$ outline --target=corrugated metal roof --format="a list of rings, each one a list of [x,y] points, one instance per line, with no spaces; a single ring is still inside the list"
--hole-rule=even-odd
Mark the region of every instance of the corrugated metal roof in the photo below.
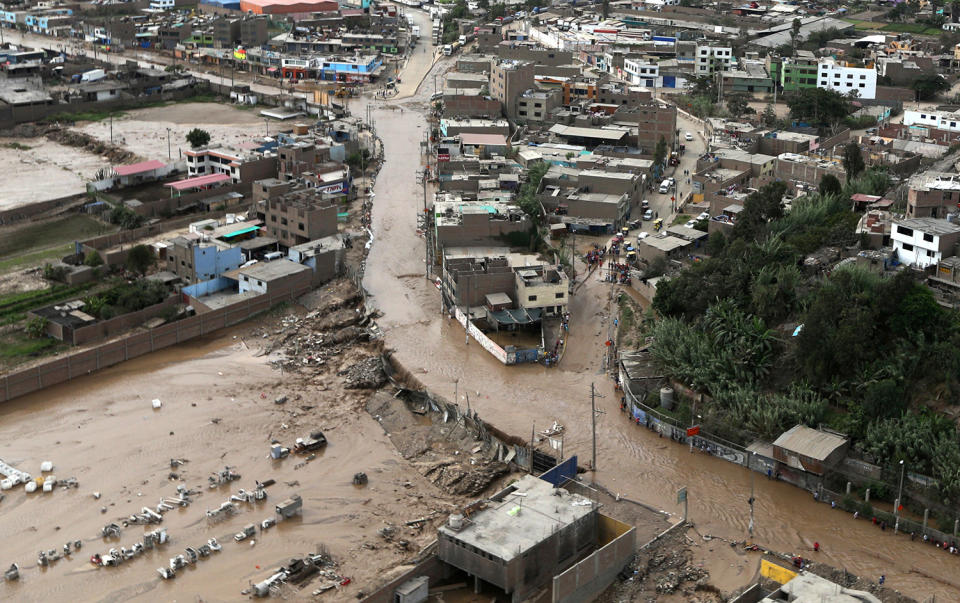
[[[783,433],[774,443],[775,446],[815,460],[823,461],[834,451],[847,443],[846,439],[834,434],[810,428],[803,425],[798,425]]]

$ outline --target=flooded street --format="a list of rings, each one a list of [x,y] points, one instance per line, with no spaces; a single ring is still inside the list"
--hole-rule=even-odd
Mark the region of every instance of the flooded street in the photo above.
[[[597,480],[613,490],[675,514],[682,512],[676,503],[676,490],[685,486],[689,489],[691,518],[701,533],[743,540],[747,535],[750,473],[743,468],[682,446],[630,423],[619,411],[619,397],[601,368],[611,309],[611,286],[593,275],[571,300],[572,321],[567,353],[557,370],[536,365],[503,367],[474,342],[465,343],[463,328],[440,314],[439,292],[424,276],[424,239],[416,234],[416,213],[422,206],[422,190],[415,175],[424,160],[418,149],[427,126],[423,113],[432,90],[432,73],[413,96],[373,104],[377,131],[384,143],[386,162],[376,182],[372,224],[376,239],[367,263],[365,285],[384,314],[378,323],[385,329],[387,345],[396,350],[398,360],[428,387],[452,399],[456,387],[465,406],[467,394],[472,408],[499,428],[522,437],[557,420],[566,426],[565,453],[579,455],[581,464],[586,464],[591,454],[589,383],[597,384],[599,414],[597,421]],[[888,585],[921,600],[934,595],[940,600],[960,600],[960,561],[938,549],[877,529],[867,520],[854,521],[850,514],[814,502],[810,494],[791,486],[756,475],[756,541],[765,546],[818,559],[872,580],[885,573]],[[679,128],[696,132],[695,124],[681,119]],[[441,74],[449,66],[441,60],[433,69]],[[814,556],[813,541],[821,542],[822,551]]]

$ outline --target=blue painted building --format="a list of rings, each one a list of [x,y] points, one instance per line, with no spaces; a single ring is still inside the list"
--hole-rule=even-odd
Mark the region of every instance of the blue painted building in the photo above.
[[[318,78],[322,80],[352,82],[370,82],[383,63],[377,55],[361,55],[350,59],[343,57],[333,57],[321,60],[317,68]]]

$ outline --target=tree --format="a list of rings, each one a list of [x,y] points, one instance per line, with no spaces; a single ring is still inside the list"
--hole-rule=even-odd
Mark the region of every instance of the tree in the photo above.
[[[763,186],[756,192],[750,194],[744,202],[744,208],[739,217],[733,231],[734,238],[743,238],[747,240],[754,240],[759,238],[760,232],[769,221],[780,219],[783,215],[783,197],[786,191],[785,183],[778,181]]]
[[[776,125],[778,119],[772,104],[768,104],[765,109],[763,113],[761,118],[764,126],[770,127]]]
[[[735,117],[743,116],[743,115],[755,113],[755,110],[750,107],[749,108],[748,99],[745,95],[739,94],[734,95],[729,95],[726,100],[728,111]]]
[[[127,256],[126,265],[129,270],[142,276],[146,274],[147,270],[155,263],[155,259],[152,248],[146,245],[138,244],[130,249]]]
[[[840,121],[850,113],[850,100],[843,95],[833,90],[817,88],[806,88],[787,98],[787,103],[790,109],[790,114],[793,119],[811,123],[815,125],[828,124],[833,124]]]
[[[851,142],[844,146],[843,153],[843,166],[846,171],[847,181],[849,182],[856,178],[865,169],[865,165],[859,145],[855,142]]]
[[[653,161],[655,166],[662,166],[666,158],[668,147],[664,137],[662,135],[656,145],[653,156]]]
[[[831,174],[825,174],[822,178],[819,184],[818,191],[821,196],[834,195],[841,195],[843,191],[842,185],[837,177]]]
[[[793,49],[793,53],[795,54],[797,44],[799,37],[802,24],[801,20],[799,18],[795,18],[792,23],[791,28],[791,41]]]
[[[935,73],[924,74],[912,83],[911,87],[915,92],[918,100],[923,101],[933,99],[941,92],[950,89],[949,83],[941,76]]]
[[[103,260],[99,253],[94,250],[90,250],[85,257],[84,262],[85,265],[91,267],[95,267],[99,266],[103,264]]]
[[[193,149],[205,146],[209,143],[211,138],[209,133],[206,131],[198,128],[194,128],[186,135],[186,139]]]

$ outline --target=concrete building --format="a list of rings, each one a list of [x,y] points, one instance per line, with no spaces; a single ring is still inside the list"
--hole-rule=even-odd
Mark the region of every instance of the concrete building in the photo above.
[[[216,174],[224,174],[230,177],[232,183],[251,183],[257,180],[275,177],[277,173],[277,157],[273,152],[262,153],[231,148],[224,146],[210,146],[197,149],[190,149],[183,151],[187,165],[189,177]]]
[[[493,65],[490,74],[490,96],[501,102],[509,118],[516,119],[516,98],[522,93],[535,87],[534,73],[535,63],[510,60],[501,60]]]
[[[853,95],[861,99],[876,99],[877,73],[875,69],[844,66],[832,59],[821,59],[818,68],[817,88],[833,90],[845,95]]]
[[[908,110],[904,109],[902,123],[905,126],[915,126],[933,128],[947,131],[960,133],[960,112],[941,111],[933,110]]]
[[[736,70],[725,70],[721,72],[724,94],[736,92],[772,94],[774,85],[766,69],[761,61],[752,61],[742,60]]]
[[[790,153],[783,153],[777,157],[775,173],[776,177],[785,181],[804,183],[811,186],[817,186],[825,174],[835,175],[842,183],[846,178],[846,173],[841,162],[837,161]]]
[[[906,215],[910,218],[940,218],[960,208],[960,174],[927,171],[913,176],[908,180],[907,210]]]
[[[650,88],[654,88],[660,86],[659,77],[659,66],[657,63],[639,59],[624,59],[624,63],[623,70],[631,84]]]
[[[759,603],[780,603],[785,602],[808,603],[826,601],[833,603],[881,603],[881,599],[866,591],[850,589],[809,572],[798,574],[775,591],[759,600]]]
[[[281,289],[288,289],[306,286],[312,281],[312,271],[309,267],[287,259],[281,259],[268,262],[259,262],[251,266],[234,271],[232,275],[238,282],[238,293],[242,295],[249,292],[263,294],[277,292]]]
[[[711,75],[719,71],[729,70],[733,57],[731,47],[722,47],[703,45],[697,45],[694,66],[694,75],[700,76]]]
[[[523,309],[532,322],[538,322],[542,316],[557,316],[565,313],[568,301],[569,279],[562,270],[544,264],[534,255],[509,253],[505,247],[501,250],[485,248],[451,248],[444,249],[441,289],[446,305],[475,310],[489,305],[488,297],[503,294],[510,299],[501,309]],[[479,317],[476,311],[470,311],[471,317],[482,318],[486,316],[486,310]]]
[[[805,88],[817,88],[817,78],[819,66],[818,61],[813,52],[805,50],[796,50],[796,57],[788,57],[780,58],[769,54],[766,60],[766,66],[772,80],[779,85],[781,90],[785,93],[793,93]]]
[[[237,268],[245,261],[240,247],[222,243],[215,239],[205,242],[202,237],[176,237],[167,241],[167,245],[161,249],[159,263],[164,269],[177,275],[187,284],[191,284],[214,279],[226,272]]]
[[[599,529],[599,515],[596,504],[586,498],[554,487],[549,483],[532,476],[524,476],[514,484],[495,495],[467,518],[454,514],[448,523],[438,529],[438,556],[440,560],[464,571],[478,581],[484,581],[501,589],[517,603],[551,581],[553,577],[568,568],[596,546]]]
[[[345,247],[343,239],[338,235],[333,235],[317,240],[290,247],[288,251],[288,259],[313,269],[313,282],[322,283],[330,280],[342,272],[344,264]]]
[[[325,200],[314,190],[295,190],[279,198],[266,201],[264,205],[265,229],[284,246],[291,247],[333,235],[337,233],[337,206]]]
[[[561,94],[559,90],[551,90],[547,91],[535,90],[527,90],[517,97],[516,101],[517,106],[514,112],[518,120],[523,120],[529,123],[534,123],[548,121],[552,119],[551,112],[560,106],[561,98]]]
[[[911,219],[895,220],[891,230],[891,241],[899,261],[904,264],[918,267],[922,269],[932,265],[936,265],[943,259],[957,254],[957,245],[960,240],[960,226],[946,220],[931,218],[913,218]]]
[[[676,143],[677,119],[677,109],[675,105],[661,102],[657,100],[652,100],[630,107],[621,108],[614,114],[614,123],[621,124],[629,124],[636,127],[636,145],[646,153],[652,155],[657,144],[661,139],[665,140],[669,148],[675,148]]]
[[[531,227],[530,217],[518,207],[512,204],[483,202],[465,203],[458,197],[451,195],[443,195],[444,199],[434,203],[433,211],[434,217],[435,240],[438,251],[447,246],[468,246],[501,245],[509,242],[512,233],[528,233]]]

